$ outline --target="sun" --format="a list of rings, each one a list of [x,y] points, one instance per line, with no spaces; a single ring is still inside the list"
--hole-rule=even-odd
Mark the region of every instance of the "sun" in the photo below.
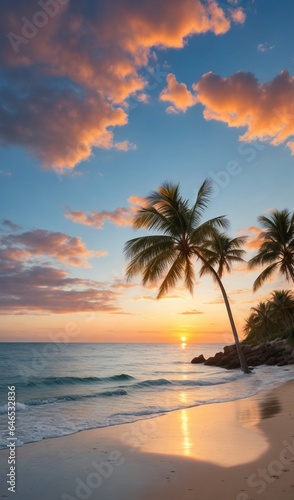
[[[187,337],[183,336],[182,335],[181,340],[183,343],[186,342],[186,338]]]

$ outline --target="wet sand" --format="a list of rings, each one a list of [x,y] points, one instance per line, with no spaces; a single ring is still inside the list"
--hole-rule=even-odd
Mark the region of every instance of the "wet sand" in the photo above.
[[[274,390],[237,401],[207,405],[171,412],[163,416],[122,425],[80,432],[76,434],[25,445],[17,449],[16,493],[9,492],[6,475],[8,471],[7,450],[0,452],[1,477],[0,482],[0,498],[12,498],[16,500],[80,500],[94,499],[113,500],[213,500],[220,498],[226,500],[294,500],[294,382],[290,382]]]

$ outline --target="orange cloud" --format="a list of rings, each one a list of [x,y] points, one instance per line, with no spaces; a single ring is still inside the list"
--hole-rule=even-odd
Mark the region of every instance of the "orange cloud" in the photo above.
[[[205,314],[201,311],[193,310],[189,311],[185,311],[181,313],[177,313],[179,314],[184,315],[194,315]]]
[[[142,207],[146,206],[147,202],[146,198],[134,195],[133,195],[128,198],[128,202],[132,205],[137,205],[138,207]]]
[[[105,222],[109,222],[117,226],[132,226],[132,222],[133,212],[129,209],[121,207],[116,209],[113,211],[94,211],[90,212],[74,211],[69,211],[66,213],[66,217],[76,223],[91,226],[101,230]]]
[[[184,112],[190,107],[195,105],[196,99],[194,95],[189,91],[184,83],[178,83],[174,74],[170,73],[167,77],[167,87],[161,92],[160,97],[160,101],[165,101],[172,102],[173,106],[167,107],[167,112],[171,113],[175,113],[179,110]]]
[[[129,208],[121,207],[116,208],[112,211],[93,211],[89,212],[77,211],[72,211],[68,210],[64,216],[69,219],[76,223],[94,227],[98,229],[102,229],[105,223],[109,222],[114,225],[119,227],[128,226],[132,226],[133,217],[139,207],[144,207],[147,202],[146,198],[134,195],[127,198],[130,205]]]
[[[38,157],[46,168],[61,170],[74,167],[77,163],[90,157],[93,148],[114,148],[123,152],[136,147],[128,141],[116,142],[112,128],[124,125],[128,122],[128,99],[135,98],[137,102],[148,102],[147,92],[154,84],[150,85],[151,72],[144,76],[141,70],[152,63],[152,55],[155,49],[183,47],[188,38],[196,34],[211,32],[217,35],[226,33],[230,28],[232,22],[239,23],[245,22],[241,9],[222,9],[215,0],[207,0],[206,4],[198,0],[170,0],[164,3],[153,0],[114,0],[102,2],[55,2],[55,13],[49,12],[33,0],[18,0],[17,5],[13,2],[5,2],[1,11],[0,28],[5,35],[0,51],[5,81],[0,126],[0,137],[3,143],[19,145]],[[159,83],[154,77],[155,87]]]
[[[203,116],[207,120],[217,120],[225,123],[230,127],[246,127],[246,132],[240,136],[240,140],[247,142],[255,140],[267,141],[273,145],[279,145],[285,143],[294,155],[294,146],[292,137],[294,133],[294,78],[285,69],[271,81],[266,83],[260,84],[253,74],[249,73],[239,72],[227,78],[223,78],[212,73],[208,73],[200,78],[194,89],[197,94],[197,101],[204,106]]]
[[[246,132],[238,138],[242,141],[249,142],[256,140],[266,141],[275,146],[285,143],[294,156],[294,78],[285,69],[271,81],[261,85],[252,73],[238,72],[225,79],[211,72],[204,75],[192,86],[194,93],[188,90],[185,84],[177,82],[175,75],[169,74],[167,78],[167,86],[160,95],[160,99],[173,103],[165,110],[169,113],[185,112],[189,107],[199,103],[204,106],[203,116],[207,120],[214,120],[226,123],[230,127],[240,128],[245,126]]]
[[[242,8],[238,7],[238,8],[232,10],[231,13],[232,20],[237,23],[243,24],[245,22],[246,16]]]
[[[254,226],[250,226],[246,228],[246,230],[249,236],[248,237],[246,241],[245,248],[246,246],[247,251],[258,250],[260,247],[262,242],[260,236],[262,232],[263,231],[259,228]]]

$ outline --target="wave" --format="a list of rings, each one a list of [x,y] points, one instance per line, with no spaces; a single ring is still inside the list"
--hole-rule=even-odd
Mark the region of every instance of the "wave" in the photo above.
[[[131,385],[130,388],[148,388],[164,386],[175,386],[173,387],[180,386],[190,387],[205,386],[214,386],[228,383],[233,381],[240,377],[240,375],[236,375],[234,376],[226,377],[218,379],[173,379],[169,380],[164,378],[158,379],[148,379]]]
[[[173,385],[173,382],[166,379],[148,379],[150,380],[145,380],[132,385],[132,387],[138,388],[145,387],[152,387],[157,386],[155,387],[162,386]]]
[[[59,377],[49,377],[32,379],[25,382],[19,383],[17,385],[18,387],[22,385],[26,387],[35,387],[43,385],[58,385],[56,386],[65,385],[85,384],[96,383],[101,383],[119,381],[123,381],[134,380],[134,377],[127,374],[121,374],[108,377],[97,377],[93,376],[87,377],[75,377],[71,376]]]
[[[177,385],[184,386],[190,387],[189,386],[193,387],[200,386],[215,386],[229,383],[234,381],[241,377],[240,376],[241,375],[235,376],[228,378],[219,379],[211,380],[204,379],[192,380],[176,380],[172,381]]]
[[[26,411],[28,409],[26,405],[24,403],[16,402],[16,407],[15,405],[16,412]],[[0,405],[0,414],[7,414],[8,410],[8,405],[6,404],[2,405]]]
[[[96,398],[106,398],[116,396],[124,396],[128,394],[126,390],[122,389],[116,389],[118,390],[99,392],[100,393],[81,395],[67,395],[51,397],[43,399],[36,399],[27,401],[26,404],[28,406],[42,406],[47,404],[62,403],[64,402],[79,401]]]

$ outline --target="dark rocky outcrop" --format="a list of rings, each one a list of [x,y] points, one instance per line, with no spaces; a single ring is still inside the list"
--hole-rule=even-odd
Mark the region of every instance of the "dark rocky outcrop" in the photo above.
[[[247,345],[242,345],[242,348],[244,355],[249,367],[253,367],[265,364],[268,365],[272,365],[285,366],[290,364],[294,364],[294,346],[284,339],[276,339],[276,340],[264,342],[255,346]],[[223,352],[219,352],[206,360],[202,354],[191,361],[191,363],[204,363],[205,365],[222,367],[228,369],[240,368],[240,364],[235,344],[224,347]]]
[[[203,363],[206,361],[205,356],[204,358],[203,354],[199,355],[198,357],[194,357],[191,362],[192,363],[196,364]]]

